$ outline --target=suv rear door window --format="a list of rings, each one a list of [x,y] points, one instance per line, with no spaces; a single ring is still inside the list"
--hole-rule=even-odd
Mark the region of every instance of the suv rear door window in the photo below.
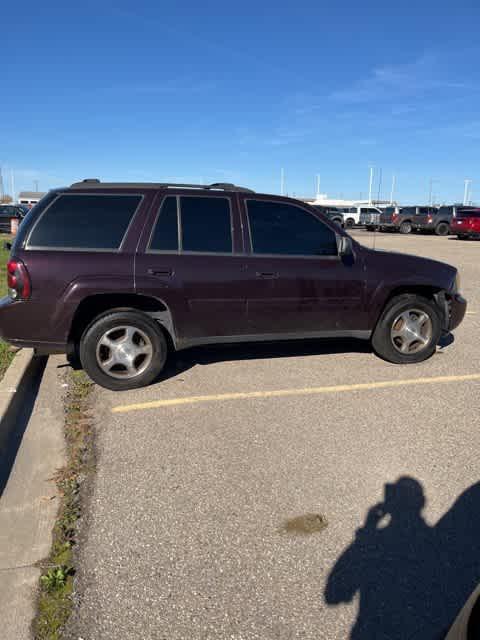
[[[177,198],[174,196],[167,196],[163,202],[155,226],[149,247],[151,251],[178,251],[178,230],[177,207]]]
[[[130,222],[142,198],[140,195],[78,195],[62,194],[40,216],[33,228],[28,239],[27,248],[63,249],[114,250],[119,249]]]
[[[182,241],[181,249],[186,252],[213,253],[232,253],[231,209],[229,199],[221,197],[183,196],[180,199],[180,213]]]
[[[247,200],[247,209],[253,253],[258,254],[317,256],[337,256],[338,252],[335,233],[315,216],[296,206],[280,202],[253,200]]]

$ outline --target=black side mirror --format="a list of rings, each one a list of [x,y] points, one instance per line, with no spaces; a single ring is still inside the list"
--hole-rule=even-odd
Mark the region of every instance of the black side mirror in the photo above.
[[[337,238],[338,256],[348,256],[353,255],[353,248],[352,241],[350,237],[337,234]]]

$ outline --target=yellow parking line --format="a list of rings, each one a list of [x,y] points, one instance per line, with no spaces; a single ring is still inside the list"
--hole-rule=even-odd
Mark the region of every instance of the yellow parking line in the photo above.
[[[354,391],[363,391],[415,385],[423,385],[480,380],[480,373],[463,375],[416,378],[401,380],[393,380],[354,384],[301,388],[283,389],[267,391],[237,392],[209,395],[173,398],[113,407],[111,413],[124,413],[136,411],[184,405],[261,398],[315,395]]]

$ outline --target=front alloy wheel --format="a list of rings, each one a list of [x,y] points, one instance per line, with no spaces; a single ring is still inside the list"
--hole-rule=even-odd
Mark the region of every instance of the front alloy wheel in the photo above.
[[[417,363],[427,359],[436,352],[436,347],[441,335],[442,327],[441,312],[434,301],[416,294],[403,294],[392,299],[386,306],[375,328],[372,338],[372,345],[377,355],[392,363],[400,364]]]
[[[399,314],[394,320],[391,327],[390,335],[393,347],[403,354],[408,354],[417,353],[426,348],[430,343],[432,336],[432,321],[428,314],[418,309],[409,309]]]

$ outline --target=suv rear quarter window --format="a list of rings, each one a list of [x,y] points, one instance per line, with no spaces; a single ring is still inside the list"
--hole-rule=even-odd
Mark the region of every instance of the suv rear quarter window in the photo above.
[[[89,194],[83,195],[66,193],[61,195],[40,214],[27,239],[27,249],[115,250],[120,248],[129,225],[142,199],[142,195],[109,195]]]

